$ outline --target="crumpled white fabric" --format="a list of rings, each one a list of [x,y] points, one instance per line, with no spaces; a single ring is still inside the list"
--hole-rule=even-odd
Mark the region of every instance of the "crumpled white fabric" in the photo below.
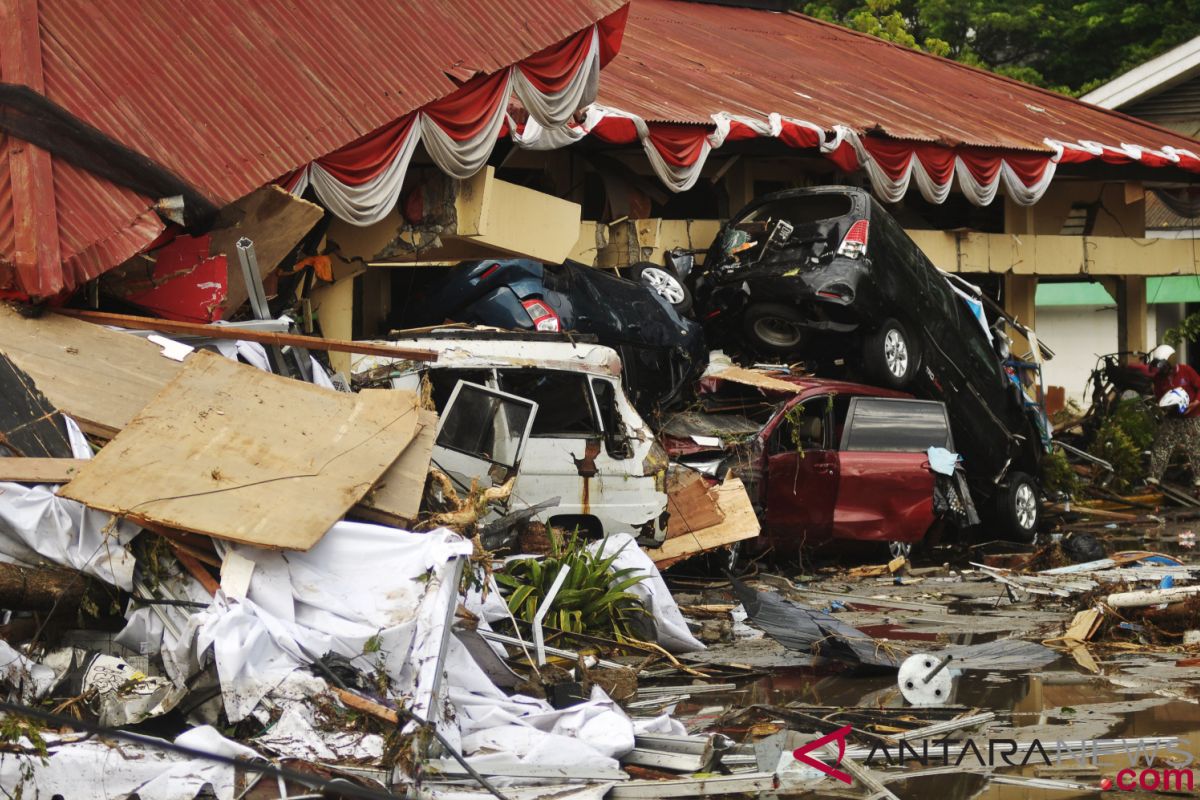
[[[141,530],[136,525],[119,520],[109,513],[90,509],[75,501],[59,497],[49,485],[28,486],[3,481],[0,485],[0,561],[33,565],[47,561],[79,570],[128,591],[132,589],[132,579],[135,561],[126,546]]]
[[[309,705],[294,702],[285,708],[279,718],[266,733],[255,738],[254,742],[281,757],[305,760],[332,761],[351,759],[358,761],[377,760],[383,758],[384,742],[383,736],[352,731],[318,731],[314,725],[313,710]]]
[[[657,642],[670,652],[683,653],[707,649],[704,645],[691,634],[683,615],[655,565],[630,534],[617,532],[589,545],[589,550],[607,557],[619,552],[612,564],[612,570],[631,568],[649,577],[626,590],[641,600],[655,626]]]
[[[36,755],[0,753],[0,788],[9,796],[14,796],[18,787],[22,787],[22,796],[31,800],[47,800],[57,795],[67,798],[120,798],[135,793],[143,800],[192,800],[207,783],[219,800],[234,800],[235,767],[211,761],[197,759],[139,744],[96,739],[54,745],[46,764]],[[201,726],[185,732],[175,739],[175,744],[234,758],[260,759],[256,751],[223,737],[212,726]]]
[[[0,640],[0,681],[9,686],[18,690],[23,702],[39,698],[52,688],[57,680],[57,672],[53,669],[30,659],[3,640]]]
[[[377,525],[343,521],[335,524],[309,552],[283,552],[223,544],[256,564],[245,601],[236,601],[220,592],[208,608],[192,616],[182,638],[163,649],[164,664],[172,678],[179,681],[199,670],[210,656],[215,661],[227,714],[232,722],[245,718],[273,688],[295,669],[331,651],[351,659],[353,665],[368,674],[380,669],[389,676],[397,692],[412,696],[412,710],[425,717],[431,709],[435,669],[448,607],[457,602],[457,587],[451,579],[453,559],[471,554],[472,544],[448,529],[416,534]]]
[[[487,756],[497,753],[545,766],[583,765],[598,769],[619,767],[616,760],[634,747],[634,728],[630,718],[598,687],[594,687],[589,701],[566,709],[555,709],[543,700],[521,695],[508,696],[492,684],[461,643],[452,637],[446,655],[446,682],[458,729],[443,728],[443,733],[475,765],[487,764]]]

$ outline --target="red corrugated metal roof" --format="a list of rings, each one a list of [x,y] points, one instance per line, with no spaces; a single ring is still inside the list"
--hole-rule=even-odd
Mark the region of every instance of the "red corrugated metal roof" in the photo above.
[[[227,203],[457,88],[460,80],[474,73],[492,73],[564,39],[623,6],[627,0],[263,0],[208,0],[198,5],[169,0],[90,0],[40,0],[37,5],[45,96],[84,121],[169,168],[218,205]],[[156,223],[145,215],[153,201],[116,187],[59,161],[53,166],[63,261],[73,270],[116,263],[152,239]],[[13,256],[12,200],[7,147],[0,150],[0,263]]]
[[[772,112],[830,129],[837,125],[907,140],[1047,152],[1046,138],[1070,142],[1089,140],[1115,146],[1124,143],[1160,148],[1166,145],[1200,151],[1197,141],[1129,117],[1050,92],[801,15],[671,0],[633,0],[621,52],[606,69],[597,102],[653,121],[712,124],[711,114],[723,112],[764,119]]]

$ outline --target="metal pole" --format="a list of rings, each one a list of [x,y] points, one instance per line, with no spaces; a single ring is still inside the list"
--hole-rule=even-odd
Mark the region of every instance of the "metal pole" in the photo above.
[[[537,656],[537,662],[539,666],[546,663],[546,653],[543,634],[543,620],[550,608],[570,570],[569,565],[564,565],[560,571],[535,615],[533,622],[535,645]]]

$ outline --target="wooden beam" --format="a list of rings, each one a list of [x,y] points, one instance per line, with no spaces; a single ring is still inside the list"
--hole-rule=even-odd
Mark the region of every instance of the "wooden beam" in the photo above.
[[[101,325],[108,325],[141,330],[147,330],[220,339],[252,341],[268,346],[285,347],[300,347],[312,350],[374,355],[417,361],[436,361],[439,355],[435,352],[359,341],[331,339],[294,334],[255,331],[227,326],[220,326],[79,309],[65,309],[57,309],[56,313]]]
[[[13,265],[22,290],[31,295],[43,297],[55,294],[63,288],[63,275],[56,201],[50,152],[12,136],[6,138],[12,190],[13,236],[14,242]],[[0,4],[0,78],[6,83],[24,85],[39,93],[45,92],[40,38],[38,0],[11,0]]]
[[[11,457],[0,457],[0,481],[14,481],[20,483],[53,484],[63,484],[73,479],[86,460],[69,458]]]

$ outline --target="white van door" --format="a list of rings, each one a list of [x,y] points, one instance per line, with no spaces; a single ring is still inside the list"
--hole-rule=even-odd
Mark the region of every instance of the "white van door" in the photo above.
[[[432,464],[447,474],[460,492],[468,491],[474,479],[484,488],[502,484],[520,470],[538,411],[538,403],[477,384],[460,380],[454,387],[440,417],[432,455]]]

